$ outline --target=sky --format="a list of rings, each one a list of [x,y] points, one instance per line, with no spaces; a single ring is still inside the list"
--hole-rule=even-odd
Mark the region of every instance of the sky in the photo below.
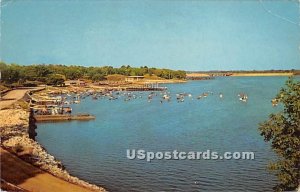
[[[1,30],[0,59],[6,63],[31,64],[58,64],[92,66],[102,66],[107,65],[117,67],[128,65],[137,67],[144,66],[187,70],[192,71],[221,70],[257,70],[280,69],[300,69],[300,6],[298,1],[254,1],[249,0],[241,1],[228,1],[224,0],[204,1],[163,0],[121,1],[74,0],[70,1],[48,0],[1,0]]]

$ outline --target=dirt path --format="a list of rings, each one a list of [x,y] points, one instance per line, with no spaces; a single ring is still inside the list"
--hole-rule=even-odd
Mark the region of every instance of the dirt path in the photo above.
[[[14,90],[10,91],[5,95],[1,98],[0,103],[0,110],[8,107],[14,103],[22,98],[23,98],[23,97],[27,91],[31,90],[33,89],[20,89],[18,90]]]
[[[77,192],[81,192],[92,191],[82,187],[68,182],[58,178],[37,168],[32,165],[25,162],[14,155],[1,148],[1,179],[3,179],[10,182],[10,183],[29,191],[36,192],[42,191],[43,192],[52,192],[56,191],[63,192],[70,192],[68,191]]]
[[[40,87],[37,88],[33,88],[19,89],[13,90],[8,92],[6,95],[2,96],[1,100],[0,101],[0,110],[8,107],[17,101],[23,98],[23,97],[26,93],[26,92],[31,90],[35,90],[44,89]]]

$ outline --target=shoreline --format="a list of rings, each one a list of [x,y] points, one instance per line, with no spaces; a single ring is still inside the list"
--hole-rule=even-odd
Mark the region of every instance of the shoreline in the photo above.
[[[53,156],[48,153],[44,147],[34,140],[36,127],[35,122],[31,114],[28,110],[24,109],[18,104],[12,104],[9,109],[4,109],[0,110],[1,155],[1,166],[2,170],[1,175],[1,181],[5,186],[10,187],[22,188],[26,191],[36,190],[49,191],[53,191],[53,189],[47,189],[42,183],[46,179],[54,180],[61,184],[56,186],[56,190],[63,191],[79,191],[99,191],[107,191],[103,188],[89,183],[69,174],[60,161],[59,161]],[[7,165],[12,159],[21,170],[14,170],[19,172],[19,174],[12,174],[7,171],[11,166]],[[33,176],[21,182],[18,182],[18,175],[22,174]],[[41,181],[41,187],[39,184],[34,184],[36,179]],[[41,171],[41,175],[36,176],[37,169]],[[28,167],[33,166],[30,168],[26,169],[23,167]],[[24,169],[28,172],[23,173]],[[12,188],[8,188],[7,190],[12,190]]]
[[[230,76],[241,77],[243,76],[248,77],[252,77],[267,76],[292,76],[295,74],[291,73],[287,73],[286,72],[282,73],[234,73]]]
[[[269,76],[296,76],[294,73],[290,72],[261,72],[263,73],[251,72],[246,73],[244,72],[237,73],[235,72],[223,72],[225,73],[219,72],[200,72],[198,73],[186,73],[187,77],[202,77],[219,76],[236,77],[252,77]]]

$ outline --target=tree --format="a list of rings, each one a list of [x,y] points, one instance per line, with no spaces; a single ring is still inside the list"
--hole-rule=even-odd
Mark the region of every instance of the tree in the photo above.
[[[15,65],[10,65],[2,70],[1,73],[2,71],[2,79],[5,83],[10,84],[20,82],[18,81],[22,79],[22,76],[21,71],[19,66],[14,64]]]
[[[260,124],[259,129],[263,137],[264,135],[264,140],[271,143],[272,148],[279,158],[276,162],[272,162],[269,166],[269,170],[274,171],[280,182],[273,188],[277,191],[288,190],[295,190],[299,186],[300,182],[300,81],[294,81],[293,78],[289,78],[286,83],[286,87],[281,89],[276,99],[282,103],[284,108],[280,113],[275,114],[271,114],[268,120]]]
[[[47,84],[49,85],[60,86],[64,85],[64,83],[65,79],[66,79],[64,75],[58,74],[52,74],[48,76],[47,80]]]
[[[97,73],[98,74],[94,74],[91,76],[91,80],[96,81],[100,81],[105,80],[105,76],[103,74]]]
[[[27,81],[31,82],[32,81],[36,82],[37,81],[44,83],[48,83],[52,84],[58,76],[55,74],[60,74],[64,76],[60,79],[64,78],[73,80],[82,78],[87,79],[94,80],[92,81],[104,80],[106,76],[116,74],[127,76],[132,75],[144,76],[149,74],[150,76],[154,75],[163,78],[171,79],[174,78],[184,79],[186,75],[186,71],[177,71],[168,69],[164,69],[148,68],[147,66],[136,68],[129,65],[124,65],[119,68],[113,68],[112,66],[94,67],[75,66],[75,65],[68,66],[59,64],[49,64],[27,65],[7,64],[4,62],[0,61],[0,69],[2,76],[1,82],[11,85],[22,85]],[[50,78],[50,80],[47,79]]]

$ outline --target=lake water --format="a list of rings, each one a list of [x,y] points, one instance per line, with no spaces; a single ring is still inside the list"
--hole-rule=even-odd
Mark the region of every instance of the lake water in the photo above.
[[[258,123],[266,120],[269,114],[280,110],[280,106],[272,108],[271,101],[284,84],[287,77],[221,77],[213,80],[203,81],[193,81],[183,84],[172,84],[166,85],[172,96],[171,102],[160,103],[160,97],[155,98],[151,103],[147,102],[147,93],[142,93],[143,97],[126,102],[122,99],[111,101],[107,99],[93,100],[89,96],[78,105],[72,105],[74,112],[87,112],[96,116],[95,121],[78,121],[54,123],[38,123],[36,138],[49,152],[62,162],[71,174],[95,184],[106,187],[109,191],[247,191],[272,191],[272,187],[276,184],[276,178],[266,170],[268,162],[276,159],[268,143],[264,142],[258,131]],[[209,149],[219,152],[250,151],[255,152],[255,160],[154,160],[149,163],[144,160],[130,160],[126,158],[126,149],[143,149],[149,151],[205,151]],[[176,102],[176,93],[183,92],[190,93],[194,96],[190,98],[186,97],[184,102],[180,103]],[[249,98],[247,103],[239,101],[237,95],[242,92],[246,93]],[[196,97],[206,91],[210,91],[215,93],[203,99],[197,101]],[[223,92],[223,99],[219,98],[219,92]]]

